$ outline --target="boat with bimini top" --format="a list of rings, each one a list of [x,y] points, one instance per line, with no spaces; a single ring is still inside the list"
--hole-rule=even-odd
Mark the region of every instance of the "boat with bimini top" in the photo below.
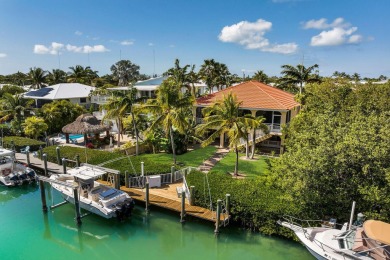
[[[315,220],[302,220],[289,216],[285,216],[283,221],[278,221],[278,224],[291,229],[312,255],[318,259],[325,259],[338,260],[353,259],[376,260],[381,259],[390,260],[390,224],[376,220],[368,220],[363,222],[364,215],[359,213],[356,223],[352,224],[353,213],[351,216],[351,222],[340,225],[342,229],[337,229],[338,225],[333,218],[326,222]]]
[[[16,162],[14,152],[0,147],[0,184],[7,186],[15,186],[20,185],[24,183],[33,183],[36,179],[36,174],[34,170],[28,167],[24,164]]]
[[[126,193],[122,191],[102,184],[96,181],[96,179],[107,173],[104,168],[87,164],[83,164],[79,167],[68,170],[67,174],[54,174],[50,176],[50,179],[54,181],[51,184],[53,188],[60,192],[65,201],[67,201],[73,204],[75,203],[73,187],[77,189],[79,198],[78,199],[80,207],[93,213],[108,219],[108,218],[117,217],[120,221],[130,216],[135,204],[132,198]]]

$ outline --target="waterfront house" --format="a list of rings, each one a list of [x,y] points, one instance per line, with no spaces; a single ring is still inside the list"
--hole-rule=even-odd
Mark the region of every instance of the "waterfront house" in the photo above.
[[[203,108],[209,106],[216,101],[221,100],[229,93],[236,95],[239,102],[242,102],[241,109],[243,114],[250,114],[257,117],[261,116],[265,117],[265,124],[268,126],[270,134],[266,136],[266,140],[260,136],[257,140],[261,141],[260,145],[268,150],[279,152],[282,147],[282,134],[281,130],[282,126],[290,122],[291,118],[295,117],[298,113],[300,109],[300,104],[294,100],[294,95],[282,90],[257,81],[248,81],[196,99],[195,110],[197,123],[202,123],[203,116],[202,111]],[[224,146],[227,136],[220,136],[220,146]]]
[[[95,87],[90,86],[78,83],[62,83],[54,85],[35,90],[30,91],[24,94],[24,98],[31,99],[35,99],[35,106],[38,108],[42,107],[44,104],[49,103],[55,100],[68,100],[73,103],[81,105],[87,108],[89,108],[91,104],[91,101],[89,96],[94,89],[95,91]]]

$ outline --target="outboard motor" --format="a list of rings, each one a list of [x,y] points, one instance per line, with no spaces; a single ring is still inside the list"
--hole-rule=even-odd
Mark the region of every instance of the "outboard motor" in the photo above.
[[[120,222],[121,221],[123,220],[125,215],[124,214],[124,208],[125,204],[123,202],[118,202],[115,206],[116,208],[116,212],[117,218]]]
[[[36,179],[35,171],[34,173],[34,171],[30,169],[27,173],[27,175],[31,182],[32,181]]]
[[[9,176],[11,181],[13,181],[15,185],[19,185],[21,182],[18,175],[16,174],[10,174]]]
[[[27,181],[28,177],[26,173],[24,172],[20,172],[19,174],[18,172],[19,179],[22,183],[26,181]]]
[[[133,208],[134,208],[135,202],[132,198],[126,198],[124,201],[126,212],[125,210],[126,214],[126,218],[127,217],[131,216]]]

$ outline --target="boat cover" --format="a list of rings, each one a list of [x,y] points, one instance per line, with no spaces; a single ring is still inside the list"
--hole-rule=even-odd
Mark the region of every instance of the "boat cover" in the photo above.
[[[386,245],[390,245],[390,224],[381,221],[373,220],[366,220],[363,225],[364,231],[368,237]]]
[[[83,180],[95,179],[107,173],[106,172],[100,169],[95,168],[86,166],[80,166],[82,167],[78,167],[68,170],[68,172],[69,174]]]

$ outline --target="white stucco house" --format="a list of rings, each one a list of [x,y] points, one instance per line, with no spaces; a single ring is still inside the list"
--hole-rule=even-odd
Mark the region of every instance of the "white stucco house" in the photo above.
[[[32,90],[24,94],[24,98],[29,99],[35,99],[35,106],[38,108],[43,106],[44,104],[49,103],[55,100],[69,100],[70,102],[84,106],[88,109],[91,104],[90,96],[91,92],[95,90],[95,87],[90,86],[78,83],[61,83],[54,85],[50,86],[36,90]]]

